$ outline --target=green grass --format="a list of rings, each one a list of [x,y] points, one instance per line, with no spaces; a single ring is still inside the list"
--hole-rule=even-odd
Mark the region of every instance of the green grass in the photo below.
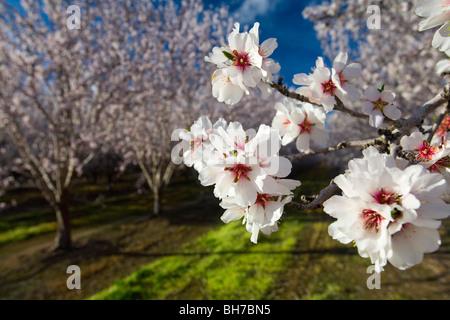
[[[135,178],[127,176],[114,184],[115,194],[106,194],[106,186],[93,184],[87,181],[81,180],[76,182],[73,187],[72,194],[75,195],[70,208],[71,223],[73,228],[91,227],[131,217],[148,215],[152,209],[153,202],[151,194],[137,194],[134,186]],[[15,198],[19,203],[18,207],[14,208],[12,212],[0,214],[0,246],[17,242],[37,236],[56,231],[55,213],[52,209],[43,199],[39,192],[33,189],[23,189],[10,192],[2,197],[1,201],[10,201]],[[170,187],[165,190],[162,198],[163,206],[171,206],[198,198],[201,188],[191,180],[176,178]],[[101,194],[105,194],[104,198],[94,199]]]
[[[0,245],[9,243],[18,242],[24,240],[33,236],[39,235],[50,232],[54,232],[56,229],[56,222],[49,222],[47,223],[42,223],[37,225],[31,226],[19,226],[7,231],[0,233]]]
[[[250,242],[250,234],[240,222],[233,222],[219,227],[200,237],[191,244],[187,244],[179,254],[164,257],[144,267],[95,295],[91,299],[226,299],[264,299],[287,264],[297,240],[297,235],[302,227],[302,223],[297,220],[290,218],[281,222],[279,231],[269,236],[260,235],[259,243],[255,245]]]

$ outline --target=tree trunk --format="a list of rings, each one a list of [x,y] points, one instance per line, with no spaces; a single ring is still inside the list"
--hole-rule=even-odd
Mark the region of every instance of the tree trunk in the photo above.
[[[162,188],[154,188],[153,191],[153,215],[159,215],[162,211],[162,200],[161,198]]]
[[[57,225],[56,236],[54,245],[53,250],[67,250],[72,247],[71,234],[71,226],[69,212],[69,205],[67,199],[63,199],[55,208],[56,213]]]

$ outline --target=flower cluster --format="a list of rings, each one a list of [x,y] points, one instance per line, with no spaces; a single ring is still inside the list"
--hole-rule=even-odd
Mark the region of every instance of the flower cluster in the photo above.
[[[450,116],[448,113],[443,119],[436,132],[436,135],[440,137],[446,137],[448,133],[449,131],[450,133]]]
[[[276,39],[272,38],[268,39],[259,46],[259,23],[255,23],[252,29],[248,32],[239,32],[240,27],[239,23],[235,23],[233,31],[228,35],[228,46],[214,47],[209,56],[205,57],[205,61],[215,64],[218,69],[213,73],[212,80],[212,95],[220,101],[230,105],[238,103],[242,98],[244,93],[249,94],[248,88],[252,88],[258,86],[264,94],[269,94],[271,90],[269,83],[273,82],[273,74],[278,73],[281,66],[269,57],[278,46]]]
[[[319,145],[323,145],[328,141],[329,135],[325,128],[325,123],[326,115],[322,107],[315,107],[309,103],[304,103],[299,106],[292,100],[286,99],[282,102],[275,103],[276,114],[272,122],[272,128],[278,129],[282,138],[282,145],[287,145],[296,139],[296,146],[298,150],[302,152],[310,150],[310,139]]]
[[[224,223],[242,219],[251,235],[251,242],[257,243],[259,232],[270,234],[278,229],[278,222],[283,213],[284,206],[292,200],[294,190],[301,182],[285,178],[291,173],[292,163],[286,158],[279,156],[280,147],[295,141],[298,151],[311,154],[311,143],[324,147],[330,136],[326,129],[326,114],[335,108],[353,115],[343,104],[360,99],[359,89],[350,82],[362,74],[362,66],[357,63],[348,63],[348,53],[340,52],[334,60],[332,68],[326,67],[322,58],[318,58],[311,74],[295,74],[294,79],[301,102],[287,98],[275,104],[276,113],[270,126],[261,125],[257,131],[244,129],[239,122],[227,123],[222,118],[214,124],[206,117],[201,117],[190,129],[178,133],[184,145],[183,162],[188,166],[193,166],[198,172],[201,185],[214,187],[214,195],[221,200],[220,204],[225,211],[221,218]],[[421,262],[425,253],[436,251],[440,244],[439,226],[442,220],[450,215],[450,206],[441,199],[448,189],[450,178],[450,146],[446,136],[449,129],[449,117],[447,114],[442,120],[434,138],[429,140],[422,132],[400,132],[401,141],[385,143],[393,154],[382,154],[373,146],[365,147],[362,159],[353,159],[348,163],[349,170],[333,179],[343,195],[326,196],[322,201],[325,212],[336,219],[329,227],[329,235],[343,243],[354,242],[360,255],[371,260],[377,272],[381,272],[388,262],[399,269],[406,269]],[[259,46],[258,23],[248,32],[240,32],[237,22],[228,37],[228,46],[216,47],[205,60],[218,66],[212,77],[212,95],[222,102],[233,104],[239,102],[244,93],[249,94],[249,88],[257,87],[269,94],[273,75],[281,68],[269,57],[277,46],[276,39],[268,39]],[[365,99],[361,105],[362,112],[368,116],[370,126],[380,128],[387,119],[395,121],[400,119],[401,111],[394,105],[395,93],[385,90],[384,85],[380,88],[369,86],[364,93]],[[430,28],[444,22],[447,26],[447,1],[426,0],[419,3],[417,13],[429,18],[421,24],[420,29]],[[433,41],[442,51],[448,45],[446,37],[442,37],[442,27]],[[401,148],[411,162],[394,154]],[[442,63],[440,71],[448,67]],[[324,148],[325,152],[332,148]]]
[[[333,61],[333,66],[331,70],[324,65],[323,58],[319,57],[312,74],[307,74],[303,73],[294,75],[293,83],[302,86],[295,91],[308,98],[313,103],[323,106],[326,112],[333,110],[337,96],[342,102],[359,100],[360,95],[358,91],[349,81],[360,76],[362,69],[360,64],[356,63],[347,64],[348,54],[341,51]]]
[[[279,156],[279,150],[281,146],[281,138],[277,130],[273,129],[266,125],[261,125],[258,131],[250,130],[245,131],[240,123],[231,121],[228,125],[221,119],[213,126],[207,117],[202,117],[195,122],[190,131],[182,131],[179,135],[188,149],[183,152],[183,161],[188,166],[193,166],[199,173],[199,180],[203,186],[214,186],[214,195],[221,200],[221,206],[226,210],[221,219],[226,223],[236,220],[243,219],[248,231],[252,233],[251,241],[257,243],[259,231],[269,234],[277,230],[277,223],[283,212],[284,205],[292,199],[292,190],[300,185],[299,181],[284,178],[290,174],[292,165],[288,159]]]
[[[404,136],[400,141],[400,145],[404,151],[413,152],[417,162],[429,171],[433,173],[438,173],[444,176],[445,179],[450,182],[450,142],[443,137],[432,140],[430,144],[427,140],[427,136],[420,132],[414,132],[408,136]],[[405,159],[397,158],[397,166],[402,167],[406,167],[409,163]],[[446,185],[450,186],[450,184]]]
[[[324,202],[324,211],[338,220],[329,226],[329,234],[335,239],[343,243],[354,242],[358,249],[358,253],[363,257],[370,258],[377,272],[381,272],[388,261],[394,266],[400,269],[406,269],[421,262],[424,254],[437,250],[440,244],[440,236],[437,229],[441,224],[440,220],[448,217],[450,213],[450,206],[439,197],[445,192],[446,184],[441,174],[431,173],[420,165],[412,165],[402,170],[396,166],[396,159],[390,155],[380,154],[373,146],[363,151],[364,158],[350,160],[348,173],[337,176],[334,181],[343,192],[343,196],[334,196]]]
[[[213,149],[209,137],[213,133],[217,133],[218,128],[223,128],[227,126],[227,124],[225,120],[221,118],[213,124],[207,116],[202,116],[188,129],[182,129],[174,132],[174,136],[172,140],[180,140],[179,149],[175,149],[172,158],[176,164],[176,152],[183,151],[182,158],[182,162],[189,167],[193,167],[196,171],[200,172],[206,164],[206,160],[209,154],[213,153]]]

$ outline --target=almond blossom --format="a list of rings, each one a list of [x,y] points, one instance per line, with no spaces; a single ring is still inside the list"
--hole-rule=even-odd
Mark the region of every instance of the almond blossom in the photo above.
[[[278,230],[278,222],[283,213],[284,205],[290,202],[292,198],[291,196],[282,197],[278,195],[262,194],[258,194],[255,203],[249,206],[245,207],[237,205],[233,197],[223,199],[220,205],[226,210],[220,219],[225,223],[242,219],[243,219],[243,224],[246,223],[246,228],[248,232],[252,233],[251,241],[256,244],[258,239],[258,235],[260,231],[264,234],[268,235]]]
[[[244,131],[240,123],[233,122],[228,125],[227,129],[219,128],[216,134],[210,134],[210,141],[215,150],[206,162],[206,166],[200,172],[199,179],[203,186],[215,185],[214,195],[220,199],[228,197],[234,197],[236,204],[244,207],[254,204],[259,194],[271,194],[279,192],[280,186],[275,179],[286,177],[290,173],[292,165],[286,158],[278,156],[281,143],[278,133],[266,125],[261,125],[257,133],[253,134]]]
[[[333,180],[343,192],[343,196],[334,196],[324,202],[324,211],[338,220],[329,226],[329,233],[335,239],[343,243],[354,241],[361,256],[370,258],[377,272],[381,272],[388,261],[395,266],[401,269],[409,268],[422,260],[424,253],[435,251],[441,243],[437,229],[440,225],[440,219],[446,218],[450,213],[450,206],[442,201],[440,197],[445,191],[446,185],[445,181],[441,175],[431,173],[419,165],[412,165],[403,170],[396,167],[395,159],[391,156],[379,153],[373,146],[363,151],[364,158],[351,160],[349,164],[349,171],[344,175],[340,175]]]
[[[306,151],[310,149],[310,140],[311,140],[319,145],[323,145],[327,142],[329,135],[325,128],[325,123],[326,115],[321,107],[315,107],[309,103],[304,103],[298,107],[293,101],[287,99],[282,102],[275,105],[277,112],[272,122],[272,127],[279,130],[282,137],[282,144],[287,145],[296,139],[296,146],[299,151]]]
[[[384,85],[382,89],[378,89],[370,85],[365,91],[365,96],[368,100],[363,105],[362,111],[369,116],[369,123],[372,127],[379,128],[383,125],[384,119],[385,117],[389,118],[393,120],[398,120],[401,116],[401,111],[397,107],[392,104],[395,98],[395,93],[386,91],[384,89]]]
[[[204,168],[207,156],[210,151],[208,149],[212,148],[209,139],[209,135],[216,132],[221,127],[226,127],[226,121],[222,118],[221,118],[213,124],[207,116],[201,116],[190,128],[190,130],[183,129],[178,132],[178,137],[184,142],[183,149],[183,161],[186,166],[191,167],[193,166],[196,171],[200,172]]]
[[[322,105],[326,112],[333,110],[337,97],[342,101],[353,101],[359,99],[359,93],[355,87],[347,82],[359,76],[361,72],[361,65],[354,63],[346,66],[348,57],[346,53],[340,52],[334,60],[332,69],[324,67],[323,59],[319,58],[316,62],[316,66],[313,70],[313,73],[308,75],[303,73],[294,75],[293,83],[302,86],[296,90],[296,92],[309,98],[311,102]]]
[[[283,212],[283,206],[291,200],[292,190],[300,185],[299,181],[284,178],[288,176],[291,171],[292,165],[289,160],[278,155],[281,144],[281,140],[278,131],[262,124],[256,132],[249,130],[245,131],[239,122],[230,122],[227,127],[220,126],[208,136],[213,150],[207,154],[209,158],[199,174],[199,179],[202,185],[207,186],[214,185],[214,194],[217,198],[222,199],[221,206],[226,210],[221,219],[226,223],[243,218],[248,231],[252,233],[251,241],[257,243],[259,231],[269,234],[277,230],[277,223]]]
[[[447,181],[450,181],[450,142],[442,139],[437,143],[429,143],[427,140],[427,136],[419,132],[414,132],[408,136],[404,136],[400,141],[400,145],[403,150],[413,152],[418,163],[432,173],[440,173],[445,177]],[[407,161],[403,159],[397,159],[397,162],[404,166],[405,166]]]
[[[446,51],[450,49],[450,2],[446,0],[422,0],[417,4],[416,9],[416,15],[427,18],[419,23],[419,31],[423,31],[439,26],[441,26],[436,32],[433,37],[432,46],[442,51]]]
[[[240,101],[244,93],[249,94],[249,89],[258,86],[265,95],[269,94],[272,90],[267,83],[273,82],[273,73],[277,73],[280,69],[279,64],[268,58],[277,47],[276,39],[272,38],[265,41],[259,46],[259,23],[255,23],[250,32],[239,32],[240,24],[235,22],[234,28],[228,36],[228,46],[214,47],[209,56],[205,57],[205,61],[215,64],[219,68],[215,72],[212,79],[213,89],[213,95],[221,102],[232,105]]]

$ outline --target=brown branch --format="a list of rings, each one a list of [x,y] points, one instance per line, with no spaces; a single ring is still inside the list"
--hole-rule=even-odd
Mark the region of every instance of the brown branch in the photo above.
[[[342,101],[337,97],[335,97],[336,101],[336,103],[334,106],[334,110],[337,110],[345,113],[351,116],[359,118],[368,120],[369,118],[369,116],[365,114],[352,110],[346,107]],[[390,120],[386,118],[385,120],[387,121]]]
[[[329,185],[325,188],[320,191],[319,195],[315,196],[313,200],[305,203],[300,203],[293,201],[287,203],[287,205],[295,209],[300,211],[305,210],[313,210],[319,208],[321,208],[323,203],[330,198],[332,197],[335,192],[339,190],[338,186],[332,181],[331,181]]]
[[[352,148],[357,148],[359,147],[364,149],[370,146],[384,145],[386,144],[386,140],[384,136],[380,137],[362,140],[348,141],[344,141],[337,144],[338,145],[315,150],[310,150],[303,153],[297,154],[293,154],[285,156],[287,158],[292,162],[299,160],[305,157],[320,154],[325,154],[337,151],[338,150]]]
[[[409,130],[414,127],[420,125],[423,120],[429,114],[450,100],[450,84],[447,84],[438,94],[427,102],[422,106],[412,115],[407,119],[400,119],[394,122],[394,127],[398,129],[398,130],[402,132],[402,136],[408,133]]]
[[[269,85],[280,93],[285,96],[302,102],[312,103],[308,98],[304,96],[294,92],[289,91],[286,86],[286,85],[283,84],[283,78],[279,76],[278,83],[273,82]]]
[[[278,83],[273,82],[269,85],[280,93],[285,96],[299,101],[314,104],[316,103],[311,102],[308,98],[295,92],[290,92],[287,88],[283,83],[283,78],[279,77]],[[369,119],[369,116],[365,114],[352,110],[346,107],[342,101],[335,95],[336,103],[334,106],[334,110],[340,111],[350,115],[351,116],[363,119]],[[385,119],[388,120],[390,119]]]

